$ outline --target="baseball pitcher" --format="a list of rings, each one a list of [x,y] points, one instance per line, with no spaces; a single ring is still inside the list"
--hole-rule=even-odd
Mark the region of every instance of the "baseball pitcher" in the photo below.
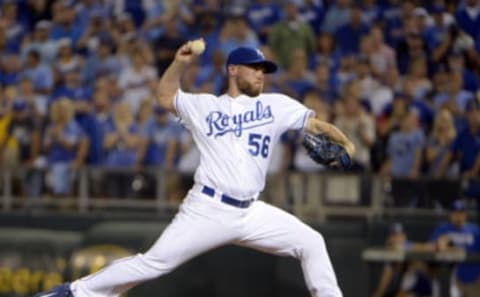
[[[315,119],[313,112],[297,101],[285,95],[274,93],[262,93],[265,74],[277,71],[276,63],[265,59],[260,50],[243,46],[234,50],[227,57],[226,68],[228,79],[227,93],[218,97],[211,94],[195,94],[181,91],[180,81],[185,70],[201,51],[194,50],[191,40],[178,49],[174,60],[159,81],[156,95],[159,105],[178,116],[191,133],[201,155],[201,160],[195,174],[195,184],[184,199],[176,216],[156,242],[147,252],[119,260],[96,273],[70,283],[61,285],[45,293],[40,293],[36,297],[108,297],[118,296],[139,283],[156,278],[170,272],[184,262],[206,251],[227,244],[235,244],[282,256],[291,256],[300,260],[308,287],[313,297],[338,297],[342,296],[323,238],[320,234],[290,214],[257,199],[265,184],[265,178],[272,150],[277,143],[281,134],[290,129],[298,129],[304,132],[304,146],[315,161],[330,166],[347,167],[355,147],[334,125]]]

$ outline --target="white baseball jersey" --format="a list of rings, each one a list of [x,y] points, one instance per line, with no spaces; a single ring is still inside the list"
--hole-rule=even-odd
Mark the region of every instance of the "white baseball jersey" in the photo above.
[[[135,285],[168,273],[186,261],[208,250],[230,243],[278,255],[295,257],[300,260],[307,286],[313,297],[342,297],[324,240],[317,232],[287,212],[258,200],[246,207],[225,204],[223,200],[213,198],[202,190],[207,186],[220,192],[241,200],[251,200],[263,189],[265,177],[272,151],[282,133],[289,129],[302,129],[312,112],[295,100],[281,94],[263,94],[255,98],[243,96],[233,99],[227,95],[218,97],[206,94],[191,94],[178,91],[174,102],[177,113],[186,126],[190,130],[200,152],[201,158],[195,177],[197,183],[183,200],[178,213],[153,246],[145,253],[118,260],[99,272],[76,281],[70,287],[75,297],[119,297],[121,293]]]
[[[313,112],[297,101],[285,95],[273,93],[262,94],[254,98],[243,95],[233,98],[226,94],[219,97],[209,94],[191,94],[179,90],[176,95],[174,103],[177,114],[185,125],[191,132],[201,155],[200,164],[195,173],[195,182],[210,187],[241,200],[256,198],[265,185],[265,177],[273,148],[277,143],[282,133],[290,129],[302,129]]]

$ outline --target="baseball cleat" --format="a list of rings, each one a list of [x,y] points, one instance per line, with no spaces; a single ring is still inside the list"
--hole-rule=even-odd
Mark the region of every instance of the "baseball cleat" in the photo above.
[[[73,295],[70,289],[70,283],[66,283],[59,285],[46,292],[41,292],[34,296],[35,297],[73,297]]]

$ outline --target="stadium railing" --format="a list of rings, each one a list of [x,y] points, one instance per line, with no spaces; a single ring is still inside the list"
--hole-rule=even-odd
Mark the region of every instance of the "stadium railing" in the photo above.
[[[330,217],[359,217],[369,220],[390,215],[427,216],[445,215],[449,202],[462,197],[468,181],[460,179],[436,179],[425,176],[414,179],[393,179],[367,173],[360,174],[336,172],[305,173],[297,172],[290,172],[285,174],[273,174],[268,176],[266,187],[260,198],[290,211],[301,218],[324,221]],[[52,208],[66,206],[84,214],[93,210],[132,209],[154,212],[161,212],[176,209],[181,199],[173,200],[167,197],[171,187],[178,187],[184,195],[193,181],[192,176],[150,167],[137,171],[130,169],[120,169],[101,167],[83,167],[77,171],[72,194],[61,197],[55,197],[43,191],[40,197],[27,197],[15,186],[22,183],[26,171],[37,169],[19,168],[13,170],[4,168],[0,172],[0,210],[7,211],[21,209]],[[131,176],[131,194],[124,198],[109,197],[105,193],[107,180],[105,177],[112,173],[121,173]],[[469,200],[471,204],[471,213],[475,215],[474,200]],[[172,178],[177,180],[172,185]]]

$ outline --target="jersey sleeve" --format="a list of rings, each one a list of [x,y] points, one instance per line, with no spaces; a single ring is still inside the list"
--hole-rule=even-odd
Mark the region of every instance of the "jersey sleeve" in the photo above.
[[[430,242],[434,242],[438,240],[440,237],[448,232],[446,224],[442,224],[436,228],[432,233],[430,237]]]
[[[293,130],[303,130],[307,122],[308,118],[315,114],[313,110],[309,109],[305,106],[296,100],[284,95],[281,95],[278,101],[280,113],[280,121],[284,131],[292,129]]]
[[[200,102],[197,94],[187,93],[179,89],[176,94],[174,100],[174,107],[178,117],[180,118],[181,123],[183,123],[186,127],[190,129],[195,119],[199,118],[199,106]]]

